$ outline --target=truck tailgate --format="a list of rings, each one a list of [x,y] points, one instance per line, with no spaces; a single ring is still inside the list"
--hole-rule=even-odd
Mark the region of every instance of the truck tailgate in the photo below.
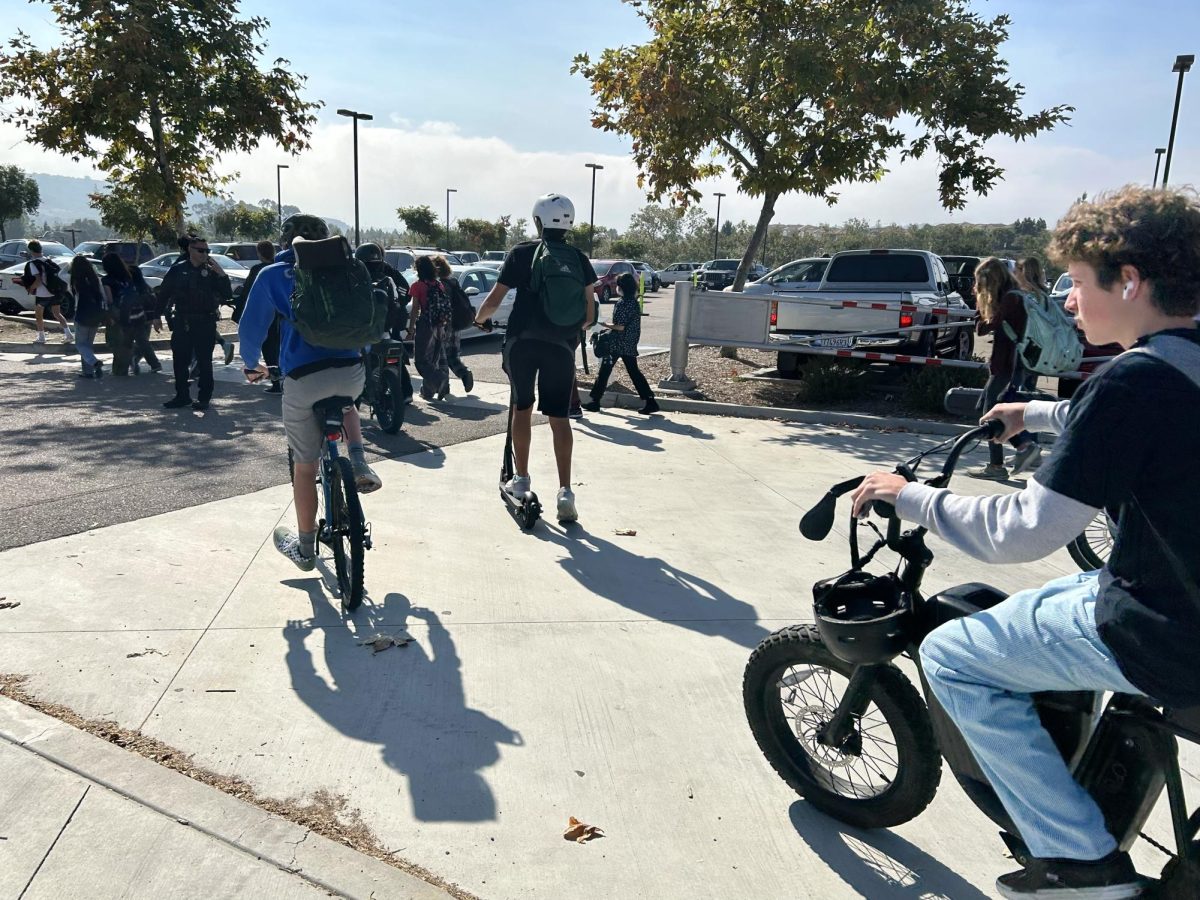
[[[907,292],[869,293],[853,291],[823,291],[789,294],[776,294],[771,297],[777,303],[772,331],[779,334],[810,335],[833,333],[881,331],[899,327],[899,311],[895,309],[870,309],[866,304],[888,304],[894,306],[909,299]],[[844,307],[846,300],[865,305],[857,307]],[[830,345],[839,345],[841,341],[830,341]]]

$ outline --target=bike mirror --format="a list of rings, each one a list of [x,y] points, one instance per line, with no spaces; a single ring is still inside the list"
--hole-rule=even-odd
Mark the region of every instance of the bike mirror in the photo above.
[[[802,517],[799,527],[801,533],[806,539],[814,541],[821,541],[827,536],[833,526],[837,497],[831,490],[812,508]]]

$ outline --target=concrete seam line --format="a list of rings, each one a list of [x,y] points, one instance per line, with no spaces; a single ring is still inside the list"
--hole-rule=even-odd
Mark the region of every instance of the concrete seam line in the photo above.
[[[333,886],[260,852],[252,850],[238,842],[193,822],[186,816],[175,813],[149,800],[82,769],[48,752],[23,743],[0,727],[0,739],[57,767],[73,774],[120,797],[193,830],[256,860],[263,861],[276,868],[340,897],[350,897]],[[65,724],[52,719],[50,720],[64,729],[75,731]],[[188,777],[179,773],[170,773],[182,778]],[[88,735],[93,740],[101,739]]]
[[[45,863],[53,852],[66,830],[70,825],[89,792],[92,785],[88,783],[84,788],[83,792],[47,850],[43,856],[18,897],[18,900],[22,900],[37,877]]]

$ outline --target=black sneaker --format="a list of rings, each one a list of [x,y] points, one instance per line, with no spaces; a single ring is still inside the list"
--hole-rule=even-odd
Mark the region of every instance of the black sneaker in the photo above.
[[[601,407],[600,402],[596,400],[593,400],[588,403],[583,405],[583,409],[590,412],[597,412],[601,411]]]
[[[649,415],[660,412],[660,408],[655,399],[651,398],[639,411],[640,414]]]
[[[472,391],[474,383],[473,376],[473,372],[467,371],[462,375],[461,380],[464,391],[469,394]]]
[[[192,402],[189,396],[176,396],[171,400],[164,403],[162,407],[170,409],[177,409],[189,406]]]
[[[1026,898],[1040,898],[1070,900],[1124,900],[1141,896],[1148,883],[1137,874],[1127,853],[1114,851],[1103,859],[1092,861],[1030,858],[1023,870],[1000,876],[995,883],[998,891],[1007,900],[1022,900]]]
[[[231,365],[235,352],[235,346],[233,341],[226,341],[224,349],[224,365],[227,366]]]
[[[208,409],[210,404],[208,400],[201,400],[192,401],[191,406],[192,410],[197,411],[204,411]]]

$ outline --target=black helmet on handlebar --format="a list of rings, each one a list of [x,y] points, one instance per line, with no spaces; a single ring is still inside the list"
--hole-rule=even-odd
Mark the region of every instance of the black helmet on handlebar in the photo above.
[[[841,659],[856,665],[869,665],[886,663],[904,651],[912,639],[914,627],[911,598],[895,574],[874,575],[860,570],[851,570],[839,576],[816,583],[813,588],[815,617],[818,630],[828,650]]]

